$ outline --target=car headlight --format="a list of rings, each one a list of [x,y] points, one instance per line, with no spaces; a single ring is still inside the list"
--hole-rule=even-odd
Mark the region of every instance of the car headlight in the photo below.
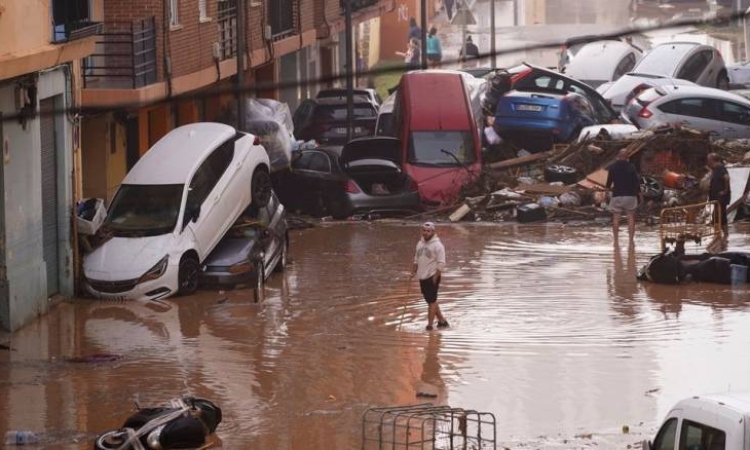
[[[251,271],[255,268],[253,263],[247,260],[233,265],[228,268],[228,272],[232,274],[246,273]]]
[[[165,272],[167,268],[169,259],[169,255],[166,255],[142,276],[137,282],[140,283],[147,281],[154,280],[160,278]]]

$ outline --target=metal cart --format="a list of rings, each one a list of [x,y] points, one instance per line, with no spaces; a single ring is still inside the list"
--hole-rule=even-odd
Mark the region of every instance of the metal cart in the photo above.
[[[493,414],[442,406],[436,406],[430,403],[395,407],[371,408],[363,414],[362,443],[361,450],[407,450],[411,449],[432,450],[496,450],[496,422]]]
[[[675,245],[675,253],[684,254],[684,243],[691,240],[700,246],[705,238],[711,238],[706,248],[710,253],[715,245],[721,241],[722,231],[721,216],[718,212],[719,205],[716,200],[703,203],[662,209],[660,216],[660,236],[662,252],[666,252],[669,245]]]

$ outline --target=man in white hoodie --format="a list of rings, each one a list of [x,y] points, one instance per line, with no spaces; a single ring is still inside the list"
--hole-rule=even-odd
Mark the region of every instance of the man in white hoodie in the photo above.
[[[441,277],[441,273],[445,266],[445,248],[436,234],[434,222],[425,222],[421,229],[422,237],[416,247],[416,252],[412,269],[412,276],[416,275],[419,280],[421,291],[428,306],[428,324],[425,329],[431,331],[436,316],[438,320],[437,327],[444,328],[450,326],[443,315],[437,302],[437,296]]]

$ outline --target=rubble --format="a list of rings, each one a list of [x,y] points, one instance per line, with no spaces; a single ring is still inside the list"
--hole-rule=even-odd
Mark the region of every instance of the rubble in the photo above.
[[[606,167],[613,162],[619,149],[627,148],[636,167],[644,178],[642,189],[645,200],[638,210],[637,216],[648,223],[655,224],[663,207],[700,203],[706,199],[706,185],[701,182],[709,172],[705,165],[707,153],[716,152],[726,160],[728,167],[750,164],[750,140],[720,141],[712,142],[708,134],[678,126],[669,126],[614,138],[605,132],[570,144],[557,144],[549,151],[522,155],[488,163],[472,182],[464,187],[460,201],[419,215],[446,216],[451,221],[482,221],[591,220],[600,217],[609,217],[605,187],[607,175]],[[494,150],[496,154],[519,155],[517,149]]]

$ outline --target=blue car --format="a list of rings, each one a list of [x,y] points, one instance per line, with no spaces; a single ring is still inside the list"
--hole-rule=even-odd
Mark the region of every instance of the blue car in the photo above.
[[[595,111],[588,99],[580,94],[555,90],[523,91],[512,90],[500,98],[496,109],[494,129],[504,139],[531,152],[547,151],[554,143],[569,142],[577,137],[582,129],[587,126],[598,124]]]

